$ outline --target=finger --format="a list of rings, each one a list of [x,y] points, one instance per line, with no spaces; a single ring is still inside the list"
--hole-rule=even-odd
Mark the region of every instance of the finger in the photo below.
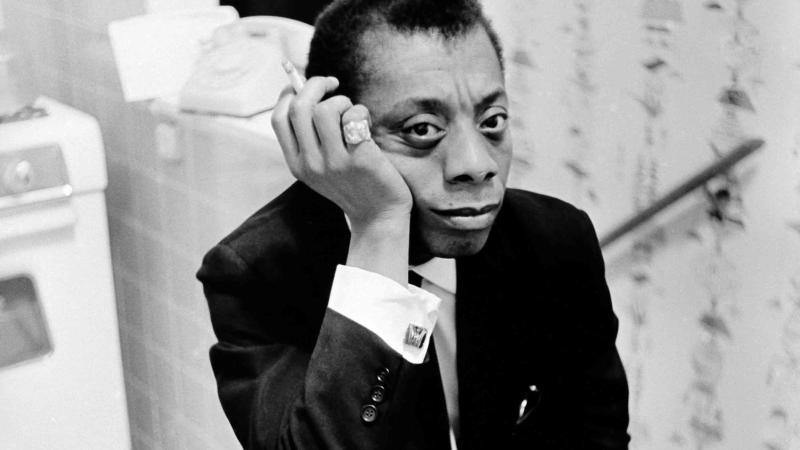
[[[364,105],[356,104],[342,114],[341,121],[345,143],[348,150],[353,150],[357,148],[365,142],[371,141],[370,128],[371,124],[369,111]]]
[[[289,119],[299,146],[301,156],[313,158],[319,147],[318,138],[315,130],[313,126],[313,109],[322,99],[328,92],[334,90],[338,85],[338,81],[332,82],[336,78],[322,77],[312,77],[305,84],[303,88],[292,101],[289,106]]]
[[[320,141],[320,148],[326,158],[332,158],[339,152],[345,151],[341,128],[341,118],[344,112],[350,109],[353,105],[349,98],[339,95],[330,98],[318,104],[314,110],[313,119]]]
[[[298,176],[300,166],[298,144],[288,116],[289,106],[295,95],[290,85],[288,88],[283,90],[277,104],[272,111],[271,124],[275,133],[288,166],[293,175]]]
[[[278,98],[279,100],[284,97],[288,95],[296,95],[296,92],[291,84],[287,84],[280,92]]]

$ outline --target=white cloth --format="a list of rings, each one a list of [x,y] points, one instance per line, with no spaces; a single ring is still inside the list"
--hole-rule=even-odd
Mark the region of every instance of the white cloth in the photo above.
[[[357,268],[338,265],[329,300],[329,307],[373,332],[408,361],[415,364],[422,363],[431,339],[426,338],[423,347],[419,349],[403,343],[408,324],[413,324],[425,327],[436,338],[436,350],[449,419],[451,448],[457,450],[455,437],[459,430],[458,386],[456,364],[455,298],[456,290],[456,276],[455,259],[434,258],[423,264],[409,268],[424,278],[420,289],[410,284],[407,288],[384,276]]]
[[[437,318],[437,310],[441,301],[438,297],[422,289],[412,286],[407,287],[379,274],[351,266],[339,265],[336,271],[329,299],[328,307],[375,333],[391,348],[399,353],[408,361],[414,364],[419,364],[423,362]],[[428,330],[428,336],[424,341],[421,349],[403,342],[410,323]]]

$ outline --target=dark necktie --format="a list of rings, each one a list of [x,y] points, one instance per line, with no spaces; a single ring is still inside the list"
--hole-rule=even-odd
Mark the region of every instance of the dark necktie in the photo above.
[[[408,283],[417,287],[421,287],[422,278],[419,274],[412,270],[408,270]]]

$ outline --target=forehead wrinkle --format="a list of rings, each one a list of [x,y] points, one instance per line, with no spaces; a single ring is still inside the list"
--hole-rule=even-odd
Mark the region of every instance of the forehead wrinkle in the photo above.
[[[468,71],[461,71],[457,70],[452,74],[454,91],[453,95],[461,111],[478,116],[490,105],[501,99],[505,100],[506,96],[506,92],[503,85],[492,84],[488,86],[484,84],[482,77],[472,78],[464,76]],[[447,94],[447,100],[451,101],[451,95]]]

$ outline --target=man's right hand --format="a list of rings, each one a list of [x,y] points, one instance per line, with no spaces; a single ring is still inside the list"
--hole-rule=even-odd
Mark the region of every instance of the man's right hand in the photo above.
[[[298,179],[339,206],[349,218],[352,233],[348,264],[383,274],[405,284],[407,275],[407,251],[400,251],[408,248],[410,212],[412,207],[412,195],[401,175],[372,139],[354,145],[346,144],[342,132],[342,125],[351,121],[369,120],[369,111],[362,105],[353,105],[349,98],[339,95],[321,100],[338,87],[338,79],[331,77],[311,77],[296,95],[291,87],[285,88],[272,114],[272,123],[291,173]]]
[[[349,98],[339,95],[323,100],[323,96],[339,87],[335,77],[312,77],[296,95],[291,88],[285,89],[272,115],[272,123],[290,170],[293,175],[342,208],[353,224],[390,218],[394,215],[408,215],[412,205],[411,193],[399,173],[371,139],[356,145],[345,144],[342,133],[342,124],[352,121],[369,120],[369,113],[364,105],[353,105]]]

